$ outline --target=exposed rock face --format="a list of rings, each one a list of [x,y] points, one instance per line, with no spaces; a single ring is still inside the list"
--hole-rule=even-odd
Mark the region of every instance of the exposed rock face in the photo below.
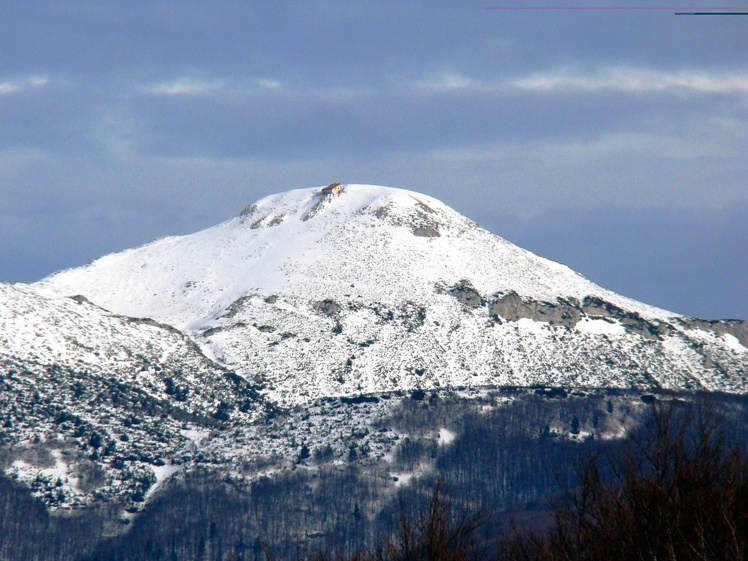
[[[341,308],[333,299],[327,299],[316,303],[315,302],[314,309],[328,316],[333,317],[337,315],[340,312]]]
[[[237,299],[229,305],[223,315],[223,317],[230,318],[235,316],[246,307],[254,296],[255,295],[246,295]]]
[[[431,226],[414,226],[411,230],[414,235],[420,237],[439,237],[441,235],[435,227]]]
[[[242,210],[240,214],[240,218],[244,219],[249,216],[250,216],[258,210],[258,208],[256,204],[250,204]]]
[[[531,319],[534,321],[547,322],[551,325],[572,328],[576,325],[580,318],[581,314],[578,303],[559,299],[557,303],[541,302],[523,299],[515,292],[510,292],[502,296],[496,296],[490,302],[488,311],[489,315],[496,320],[500,318],[511,321],[516,321],[523,318]]]
[[[483,306],[485,302],[483,298],[467,280],[463,280],[458,284],[449,289],[448,293],[455,297],[462,304],[469,308],[479,308]]]
[[[712,332],[721,337],[726,334],[734,336],[744,347],[748,347],[748,322],[737,320],[706,320],[688,317],[680,318],[679,323],[685,327],[691,329],[700,329],[706,331]]]
[[[329,206],[333,199],[339,196],[343,193],[342,191],[321,192],[316,195],[316,199],[308,210],[303,215],[301,218],[302,221],[309,221],[322,211],[328,206]]]
[[[641,317],[638,313],[626,311],[621,308],[594,296],[587,296],[582,303],[582,311],[590,317],[611,318],[615,319],[621,322],[628,331],[635,333],[649,339],[660,339],[661,336],[667,332],[666,326],[648,321]]]
[[[627,311],[598,297],[592,296],[585,297],[582,303],[573,298],[557,298],[555,302],[544,302],[522,297],[514,291],[501,295],[495,295],[488,300],[488,315],[495,321],[517,321],[524,318],[558,327],[574,328],[582,318],[615,320],[630,332],[652,340],[659,340],[667,331],[667,326],[661,323],[654,323],[643,318],[637,313]],[[465,305],[472,308],[479,308],[486,300],[470,286],[462,284],[454,287],[449,292]],[[732,325],[726,326],[718,322],[718,326],[710,326],[715,333],[720,334],[740,330]]]
[[[404,226],[408,228],[414,236],[430,238],[440,237],[439,224],[434,215],[436,214],[434,210],[420,200],[416,199],[416,206],[409,216],[405,217],[400,213],[395,212],[390,205],[384,205],[378,208],[374,213],[376,217],[384,220],[391,224],[398,226]]]

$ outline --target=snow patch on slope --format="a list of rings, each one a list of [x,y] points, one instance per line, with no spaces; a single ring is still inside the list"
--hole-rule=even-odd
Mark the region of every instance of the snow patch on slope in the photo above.
[[[728,333],[724,333],[722,337],[729,348],[735,351],[740,352],[744,352],[748,351],[748,348],[747,348],[741,344],[737,337]]]
[[[443,446],[447,445],[453,442],[456,437],[455,433],[445,428],[440,428],[438,435],[438,445]]]

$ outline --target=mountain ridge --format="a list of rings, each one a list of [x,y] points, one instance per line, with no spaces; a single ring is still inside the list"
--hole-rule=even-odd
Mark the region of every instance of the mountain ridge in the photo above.
[[[378,186],[348,185],[331,194],[318,188],[290,191],[262,199],[225,223],[188,236],[172,237],[104,257],[84,267],[63,271],[32,285],[0,284],[0,468],[54,509],[82,508],[98,501],[114,501],[135,513],[176,474],[214,470],[234,482],[246,482],[297,466],[313,452],[322,465],[364,462],[386,470],[393,453],[408,443],[408,433],[383,423],[410,401],[460,395],[482,407],[500,407],[514,399],[497,388],[567,388],[583,396],[588,389],[607,392],[713,391],[748,394],[748,323],[690,318],[634,301],[601,288],[565,266],[537,256],[501,239],[430,196]]]
[[[85,276],[95,278],[96,269],[133,273],[130,268],[148,269],[148,256],[179,248],[179,252],[167,267],[184,274],[201,272],[210,276],[212,271],[187,269],[188,257],[197,259],[201,267],[210,262],[222,276],[203,282],[215,282],[214,292],[226,287],[240,286],[248,265],[237,266],[232,260],[243,260],[261,269],[251,271],[254,286],[244,287],[243,291],[294,290],[301,284],[296,278],[287,284],[283,274],[290,264],[298,268],[316,266],[314,273],[324,283],[349,273],[343,265],[351,254],[342,244],[358,242],[357,251],[352,254],[359,257],[362,249],[375,257],[377,252],[393,259],[392,244],[403,244],[400,251],[423,255],[424,251],[457,260],[460,270],[469,269],[473,277],[488,277],[501,271],[496,262],[483,265],[478,258],[460,259],[447,244],[439,243],[441,237],[464,238],[463,248],[473,243],[491,243],[501,265],[510,268],[499,282],[485,282],[476,288],[484,292],[511,290],[536,299],[551,299],[558,295],[574,295],[580,299],[592,291],[610,297],[623,299],[628,306],[639,306],[638,311],[657,317],[663,315],[678,315],[618,296],[588,281],[567,267],[534,255],[482,229],[476,224],[432,197],[400,189],[365,185],[348,185],[342,193],[324,195],[319,188],[294,190],[266,197],[244,209],[238,217],[194,234],[161,238],[143,246],[103,257],[86,266],[56,273],[34,285],[59,293],[67,281],[70,290],[84,285],[89,293],[97,289],[85,283]],[[165,314],[178,327],[186,327],[186,319],[162,310],[166,307],[141,301],[137,309],[132,302],[114,301],[128,316],[142,310]],[[317,245],[325,242],[325,251],[333,248],[343,255],[333,270],[325,270]],[[431,281],[461,281],[462,273],[431,271]],[[366,284],[377,300],[387,299],[388,291],[378,290],[380,280],[376,277]],[[197,253],[204,252],[206,244],[221,242],[218,252],[208,252],[205,260]],[[344,235],[351,225],[365,231],[355,236]],[[140,282],[153,279],[146,270],[139,270]],[[373,237],[381,247],[364,246]],[[377,236],[365,236],[369,229],[378,229]],[[204,314],[209,313],[194,302],[189,303]],[[532,269],[543,269],[543,277]],[[339,236],[343,243],[337,243],[333,236]],[[450,264],[441,262],[438,266],[447,268]],[[136,256],[143,261],[133,265]],[[567,288],[566,293],[559,291],[559,287]],[[127,261],[124,268],[118,261]],[[186,286],[187,291],[196,287]]]
[[[748,331],[742,323],[698,321],[626,298],[597,286],[569,268],[530,253],[489,232],[432,197],[405,190],[369,185],[342,185],[333,189],[300,189],[272,195],[246,207],[238,217],[192,235],[160,239],[142,247],[106,256],[84,267],[57,273],[33,286],[44,294],[80,293],[100,305],[126,315],[150,317],[189,332],[206,354],[265,388],[265,396],[286,406],[325,396],[456,385],[528,385],[540,383],[625,387],[639,385],[735,390],[744,384],[744,349],[748,342]],[[611,351],[608,357],[595,348],[601,341]],[[724,380],[708,376],[715,369]]]

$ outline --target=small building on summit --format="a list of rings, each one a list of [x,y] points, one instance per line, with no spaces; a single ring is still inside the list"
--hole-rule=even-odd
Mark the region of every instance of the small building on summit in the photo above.
[[[321,193],[326,195],[329,194],[337,194],[341,193],[344,189],[342,183],[332,183],[322,189]]]

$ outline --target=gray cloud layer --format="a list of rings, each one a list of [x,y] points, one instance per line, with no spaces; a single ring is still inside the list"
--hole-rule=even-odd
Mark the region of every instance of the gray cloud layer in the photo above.
[[[187,233],[228,218],[248,203],[268,193],[334,181],[378,183],[422,191],[437,197],[520,245],[567,263],[609,288],[676,311],[707,316],[748,316],[748,299],[737,286],[748,271],[748,239],[740,211],[748,208],[748,35],[743,18],[680,18],[667,11],[490,11],[478,2],[385,2],[374,5],[319,1],[272,7],[253,2],[30,2],[5,4],[0,29],[0,189],[1,279],[29,280],[162,235]]]

